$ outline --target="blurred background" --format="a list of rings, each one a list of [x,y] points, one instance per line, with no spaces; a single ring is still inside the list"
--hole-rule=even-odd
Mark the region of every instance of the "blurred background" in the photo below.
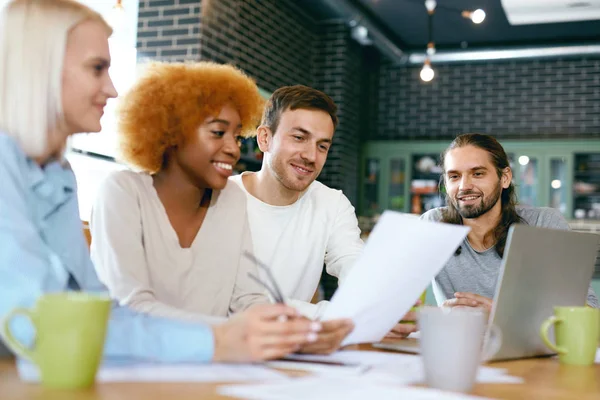
[[[111,74],[121,94],[134,82],[136,73],[147,61],[185,61],[208,60],[237,65],[255,79],[266,97],[282,85],[305,84],[327,92],[338,104],[340,121],[326,166],[318,180],[332,187],[343,190],[355,207],[365,239],[381,211],[389,209],[418,214],[445,203],[439,185],[439,154],[456,135],[472,131],[496,135],[509,154],[521,204],[559,208],[574,229],[600,232],[600,0],[140,0],[82,0],[105,15],[115,30],[110,46],[113,59]],[[83,135],[73,138],[69,158],[78,177],[82,219],[87,220],[97,183],[111,170],[123,168],[115,161],[115,124],[113,110],[118,104],[117,98],[105,112],[102,135]],[[238,171],[260,169],[261,158],[252,139],[245,142]],[[336,283],[323,280],[325,298],[333,292]],[[596,277],[600,280],[600,258]]]

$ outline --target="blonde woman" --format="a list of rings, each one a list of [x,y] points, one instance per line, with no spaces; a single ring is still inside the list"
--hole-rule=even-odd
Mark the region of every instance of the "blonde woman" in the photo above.
[[[118,133],[122,158],[132,168],[140,172],[122,171],[111,174],[100,187],[90,221],[92,236],[91,255],[100,278],[119,301],[135,310],[161,316],[215,323],[254,304],[268,302],[264,289],[249,278],[248,273],[257,274],[256,267],[242,253],[253,249],[246,213],[246,197],[242,190],[228,178],[240,157],[240,142],[243,137],[253,133],[260,120],[264,102],[254,81],[232,66],[201,62],[182,64],[158,63],[151,65],[121,101]]]
[[[108,73],[110,58],[107,40],[112,31],[99,14],[75,1],[65,0],[13,0],[3,9],[0,18],[0,181],[2,185],[0,198],[0,321],[13,307],[29,307],[45,292],[75,289],[95,291],[104,289],[97,277],[90,260],[79,217],[74,176],[62,154],[67,137],[78,132],[100,131],[100,119],[106,102],[117,95]],[[148,316],[115,306],[109,324],[105,354],[168,361],[188,361],[192,362],[260,360],[279,357],[315,340],[319,324],[297,318],[294,310],[282,305],[259,305],[214,328],[201,323],[181,322]],[[26,326],[16,323],[12,330],[17,339],[26,342],[32,339],[32,333]],[[282,322],[281,314],[287,316],[287,321]]]

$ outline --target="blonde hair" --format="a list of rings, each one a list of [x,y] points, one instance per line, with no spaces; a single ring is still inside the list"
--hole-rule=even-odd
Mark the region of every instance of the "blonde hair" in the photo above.
[[[64,141],[56,129],[62,122],[63,115],[62,104],[62,72],[68,34],[75,26],[84,21],[91,20],[103,23],[108,32],[112,34],[112,30],[100,14],[73,0],[13,0],[6,5],[0,14],[0,129],[15,139],[27,155],[33,158],[42,157],[57,150],[51,148],[58,143],[64,146]]]

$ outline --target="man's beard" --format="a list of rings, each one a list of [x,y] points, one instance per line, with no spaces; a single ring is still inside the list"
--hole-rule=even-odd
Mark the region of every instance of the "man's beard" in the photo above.
[[[461,206],[459,200],[455,198],[453,201],[455,207],[463,219],[472,219],[477,218],[483,215],[492,209],[499,200],[502,192],[501,182],[499,181],[496,187],[489,198],[482,195],[481,200],[478,204],[471,205]],[[478,194],[472,191],[459,193],[462,196],[472,194]]]
[[[301,181],[295,181],[291,176],[290,178],[291,173],[286,169],[287,165],[279,160],[275,158],[270,158],[269,166],[274,177],[279,181],[282,186],[291,191],[302,192],[308,188],[316,178],[313,178],[309,180]],[[297,161],[296,164],[304,164],[300,161]],[[308,167],[313,169],[316,167],[313,165]]]

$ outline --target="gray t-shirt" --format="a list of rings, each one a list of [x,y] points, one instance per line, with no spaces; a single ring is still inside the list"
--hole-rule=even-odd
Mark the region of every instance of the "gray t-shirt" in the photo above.
[[[449,299],[454,298],[454,292],[468,292],[478,294],[490,298],[494,297],[500,267],[502,259],[496,252],[495,247],[482,251],[477,251],[472,248],[466,237],[459,255],[453,255],[432,283],[433,289],[438,305]],[[517,206],[517,212],[526,223],[532,226],[568,230],[569,225],[557,209],[549,208],[537,208]],[[421,218],[432,221],[441,221],[443,208],[435,208],[422,215]],[[598,300],[591,286],[588,291],[587,303],[591,306],[599,308]]]

